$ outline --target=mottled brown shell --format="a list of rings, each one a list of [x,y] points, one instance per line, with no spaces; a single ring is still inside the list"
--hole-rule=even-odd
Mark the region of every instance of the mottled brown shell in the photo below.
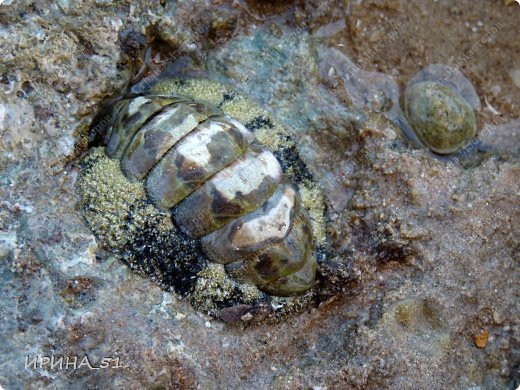
[[[310,218],[302,203],[298,188],[285,176],[280,162],[270,150],[258,141],[248,128],[208,102],[198,102],[182,96],[150,94],[120,100],[113,106],[111,123],[103,137],[108,157],[119,160],[121,168],[128,180],[143,183],[147,193],[154,205],[170,214],[175,225],[188,239],[198,239],[203,252],[210,261],[225,265],[227,272],[235,278],[256,285],[259,289],[272,295],[287,296],[301,294],[311,287],[315,277],[316,267],[315,243]]]

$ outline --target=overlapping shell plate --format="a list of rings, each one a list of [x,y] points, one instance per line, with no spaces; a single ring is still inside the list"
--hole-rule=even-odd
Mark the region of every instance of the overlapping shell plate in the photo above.
[[[94,149],[84,160],[79,185],[86,220],[99,239],[137,270],[151,277],[162,285],[189,297],[197,307],[216,315],[230,318],[260,309],[289,311],[301,306],[310,299],[316,271],[316,247],[324,242],[323,201],[295,147],[283,129],[268,113],[235,92],[218,83],[203,79],[162,81],[146,94],[123,99],[114,104],[102,132],[102,146]]]

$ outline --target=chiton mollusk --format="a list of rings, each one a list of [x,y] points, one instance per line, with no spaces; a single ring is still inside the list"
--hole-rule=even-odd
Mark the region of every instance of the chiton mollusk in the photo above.
[[[317,216],[323,209],[309,207],[309,202],[302,201],[302,191],[308,193],[312,179],[286,135],[274,132],[269,137],[282,139],[268,146],[254,134],[275,127],[270,116],[260,115],[254,105],[249,123],[243,124],[244,99],[232,93],[223,93],[218,105],[214,99],[198,99],[173,92],[169,88],[121,99],[111,105],[105,125],[101,127],[100,147],[85,159],[80,185],[86,217],[95,234],[124,255],[132,267],[187,295],[198,293],[192,300],[204,308],[213,307],[208,301],[217,300],[216,307],[258,303],[268,297],[289,297],[303,294],[312,287],[316,272]],[[205,292],[216,285],[216,290],[228,291],[218,296]],[[238,120],[229,115],[233,110],[243,117]],[[195,79],[189,85],[198,85]]]

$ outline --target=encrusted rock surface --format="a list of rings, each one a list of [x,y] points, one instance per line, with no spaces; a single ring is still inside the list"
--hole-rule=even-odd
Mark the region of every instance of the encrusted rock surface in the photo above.
[[[386,40],[385,22],[401,12],[419,23],[427,15],[397,1],[349,2],[292,3],[285,8],[252,2],[122,2],[117,5],[102,1],[12,2],[0,2],[0,302],[0,385],[4,388],[348,388],[513,388],[518,387],[520,218],[520,173],[518,121],[510,121],[518,110],[519,89],[508,76],[516,72],[502,55],[518,63],[519,43],[506,34],[518,26],[520,11],[502,2],[435,2],[450,29],[463,29],[466,22],[484,35],[494,20],[502,25],[487,43],[493,50],[476,50],[466,64],[485,108],[478,114],[479,140],[490,148],[476,156],[442,160],[410,144],[388,120],[353,107],[337,70],[318,72],[328,68],[319,54],[331,44],[369,68],[387,60],[406,76],[415,73],[409,63],[417,60],[435,62],[424,52],[470,46],[482,37],[460,34],[453,44],[424,42],[414,26],[398,24],[401,35],[418,37],[401,51],[402,61],[391,60],[397,40]],[[275,324],[256,326],[227,325],[193,309],[189,303],[135,273],[100,247],[80,214],[76,189],[79,157],[87,150],[88,128],[99,107],[127,85],[152,37],[169,49],[159,55],[170,59],[169,73],[200,73],[230,84],[265,107],[290,129],[300,152],[326,194],[329,208],[327,226],[332,256],[320,265],[319,303],[307,311]],[[106,357],[119,358],[120,367],[99,369],[24,365],[39,356],[78,358],[77,366],[86,355],[94,367]],[[359,59],[367,45],[383,42],[376,54]],[[473,13],[457,17],[465,4]],[[384,19],[380,25],[371,22],[375,17]],[[426,11],[431,2],[423,1],[421,5]]]

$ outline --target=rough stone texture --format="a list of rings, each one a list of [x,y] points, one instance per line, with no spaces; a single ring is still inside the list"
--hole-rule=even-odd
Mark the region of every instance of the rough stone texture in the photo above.
[[[0,1],[0,256],[0,385],[5,388],[323,388],[515,388],[518,384],[519,313],[518,290],[520,247],[520,175],[518,121],[510,121],[517,113],[520,90],[512,78],[519,61],[517,32],[520,16],[516,3],[474,1],[421,3],[392,1],[291,3],[288,7],[220,2],[144,2],[64,1],[52,2]],[[328,196],[330,245],[334,255],[321,265],[320,305],[278,324],[243,328],[230,326],[194,311],[190,305],[134,273],[99,247],[78,211],[75,184],[78,158],[86,149],[87,129],[98,107],[125,86],[143,54],[146,33],[178,48],[167,52],[173,63],[170,72],[200,72],[207,63],[209,77],[228,81],[273,112],[292,131],[303,156]],[[471,47],[499,20],[503,27],[462,65],[467,77],[475,82],[484,107],[478,116],[481,139],[494,147],[471,164],[438,159],[426,151],[413,148],[387,120],[351,109],[342,84],[318,75],[320,45],[339,45],[363,67],[399,74],[400,83],[427,63],[450,62],[450,55]],[[25,356],[88,356],[94,366],[104,357],[119,357],[123,368],[77,369],[24,368]],[[431,40],[433,28],[443,21],[439,34],[456,38]],[[388,40],[393,26],[402,26],[400,39]],[[381,41],[374,55],[366,51]]]

